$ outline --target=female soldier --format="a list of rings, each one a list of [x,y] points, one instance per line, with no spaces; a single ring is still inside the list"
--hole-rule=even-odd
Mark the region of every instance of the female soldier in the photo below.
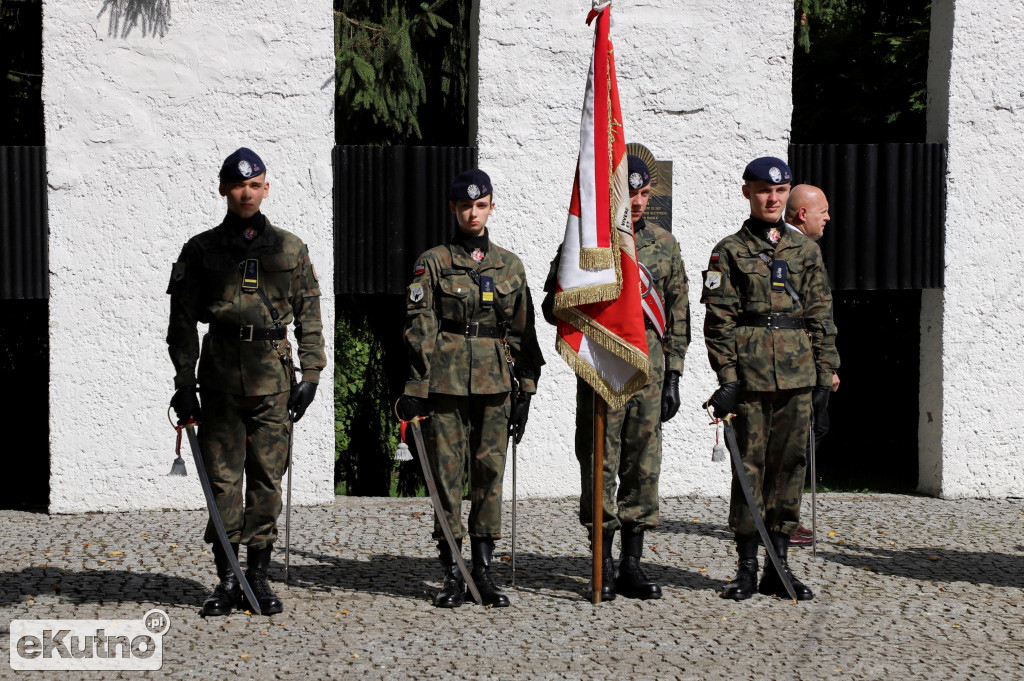
[[[533,307],[523,266],[518,256],[490,242],[486,225],[494,210],[491,181],[485,172],[475,168],[458,175],[449,189],[449,205],[459,224],[449,243],[430,249],[417,259],[408,291],[405,336],[410,358],[410,376],[398,405],[400,419],[428,416],[424,430],[427,454],[447,519],[459,547],[465,532],[461,517],[464,472],[468,463],[471,506],[468,524],[472,557],[472,576],[486,605],[508,607],[508,598],[497,589],[489,572],[495,540],[501,538],[501,495],[508,437],[521,438],[543,360],[535,335]],[[439,607],[459,607],[464,601],[465,584],[452,551],[445,540],[437,517],[433,532],[445,578],[434,603]],[[520,388],[513,402],[512,395],[514,379],[505,354],[511,357]]]

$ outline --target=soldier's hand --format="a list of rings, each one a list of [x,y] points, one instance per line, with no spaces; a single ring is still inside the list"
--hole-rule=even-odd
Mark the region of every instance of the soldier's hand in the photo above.
[[[302,417],[308,407],[314,399],[318,384],[306,381],[302,381],[292,389],[288,402],[288,409],[293,422],[298,422]]]
[[[404,421],[410,421],[417,417],[423,417],[428,414],[428,410],[426,400],[418,397],[408,395],[404,395],[397,401],[396,410],[399,418]]]
[[[741,386],[741,381],[733,381],[720,386],[714,393],[709,401],[713,409],[713,414],[715,418],[724,418],[734,412],[738,403]]]
[[[178,419],[178,425],[185,425],[191,418],[197,422],[202,421],[201,405],[195,387],[184,387],[176,390],[169,405],[173,408]]]
[[[513,437],[516,444],[520,442],[524,433],[528,417],[531,395],[525,392],[520,394],[512,406],[512,410],[508,426],[508,436]]]
[[[675,371],[668,371],[665,375],[661,400],[661,413],[660,420],[663,422],[670,420],[677,412],[681,404],[680,400],[678,384],[679,380],[679,372]]]

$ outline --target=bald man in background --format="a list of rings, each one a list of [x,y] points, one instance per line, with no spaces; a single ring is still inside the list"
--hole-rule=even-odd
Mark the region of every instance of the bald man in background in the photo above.
[[[823,191],[818,187],[807,184],[799,184],[792,188],[785,212],[785,220],[788,227],[803,234],[816,243],[823,235],[825,227],[830,219],[829,204]],[[823,406],[815,409],[815,421],[814,436],[817,444],[828,432],[829,426],[826,397]],[[811,532],[801,524],[791,538],[790,546],[805,546],[811,544]],[[837,391],[840,383],[839,375],[833,372],[831,392]]]

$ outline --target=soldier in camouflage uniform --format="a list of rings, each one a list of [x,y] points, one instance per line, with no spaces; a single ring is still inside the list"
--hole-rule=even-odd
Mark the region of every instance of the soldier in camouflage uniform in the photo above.
[[[494,209],[490,178],[477,168],[460,174],[452,184],[448,203],[459,224],[451,242],[428,250],[417,259],[408,291],[405,336],[410,358],[410,376],[398,405],[399,416],[406,420],[427,415],[424,431],[428,457],[446,518],[459,544],[465,533],[461,513],[464,473],[468,462],[471,508],[468,525],[472,556],[472,575],[486,606],[507,607],[510,600],[496,588],[490,570],[495,540],[501,538],[501,499],[508,438],[521,439],[543,361],[535,332],[533,307],[523,265],[516,255],[490,242],[486,225]],[[454,555],[444,538],[439,522],[435,519],[434,531],[445,581],[434,602],[438,607],[458,607],[465,601],[465,585]],[[506,347],[514,361],[520,390],[512,400],[513,383],[506,357]]]
[[[608,408],[605,433],[603,521],[602,600],[613,600],[617,593],[633,598],[654,599],[662,597],[660,586],[648,579],[640,564],[645,531],[656,527],[659,521],[658,485],[662,453],[662,422],[672,419],[679,407],[678,383],[689,341],[688,283],[678,241],[666,230],[642,218],[651,193],[649,168],[639,156],[629,155],[628,160],[632,219],[641,277],[647,342],[651,369],[647,384],[620,409]],[[593,438],[594,390],[581,379],[577,379],[575,449],[581,472],[580,521],[593,536]],[[552,263],[545,289],[548,293],[542,306],[547,322],[557,324],[552,309],[560,255]],[[621,527],[621,553],[617,576],[612,558],[613,534]]]
[[[171,403],[182,425],[190,419],[200,422],[198,437],[218,509],[236,556],[239,544],[248,546],[246,575],[264,615],[282,612],[283,605],[270,588],[267,572],[282,504],[281,479],[287,465],[292,422],[299,420],[314,397],[320,374],[326,363],[317,278],[305,245],[297,236],[272,225],[259,210],[269,190],[264,163],[253,151],[242,147],[227,158],[220,171],[220,194],[226,197],[228,210],[222,224],[187,241],[173,269],[168,291],[171,297],[167,341],[175,372],[175,393]],[[246,600],[210,520],[204,539],[211,542],[220,583],[202,607],[204,615],[227,615],[235,605],[245,608]],[[285,330],[294,322],[302,381],[293,386],[292,349]],[[200,352],[196,323],[210,324]]]
[[[830,291],[819,247],[800,233],[787,228],[782,219],[791,184],[791,172],[785,162],[771,156],[754,160],[745,168],[743,193],[750,203],[751,215],[740,230],[716,244],[706,271],[701,302],[706,305],[705,336],[710,362],[721,384],[710,401],[717,418],[736,413],[734,423],[739,449],[758,509],[770,534],[775,548],[800,600],[813,599],[812,591],[793,577],[786,558],[791,534],[797,529],[805,477],[812,393],[828,395],[839,360],[835,350]],[[757,585],[758,538],[755,523],[734,472],[729,523],[735,535],[740,565],[736,576],[721,596],[739,601],[751,597],[755,588],[765,595],[785,595],[782,578],[769,562]]]

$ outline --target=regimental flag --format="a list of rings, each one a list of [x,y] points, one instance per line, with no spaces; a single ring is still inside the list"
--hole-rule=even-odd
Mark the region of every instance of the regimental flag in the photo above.
[[[613,408],[620,407],[647,382],[649,364],[640,293],[640,283],[630,214],[626,146],[614,67],[613,48],[609,39],[610,1],[595,6],[588,17],[588,25],[596,18],[595,40],[582,113],[580,150],[558,272],[558,285],[554,299],[554,313],[558,317],[557,346],[560,356]]]

